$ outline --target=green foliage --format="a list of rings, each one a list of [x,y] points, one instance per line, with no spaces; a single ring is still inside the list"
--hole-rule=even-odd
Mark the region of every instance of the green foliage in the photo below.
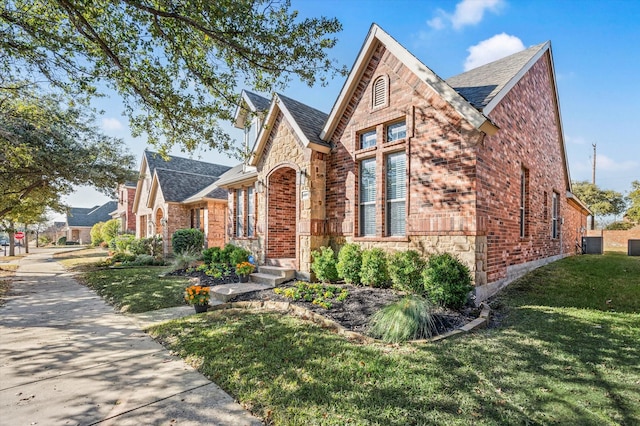
[[[96,246],[98,246],[104,241],[102,237],[102,228],[104,224],[104,222],[99,222],[95,224],[94,224],[90,231],[91,242],[92,246],[98,247]]]
[[[374,314],[370,321],[369,333],[373,336],[389,343],[397,343],[406,341],[431,337],[434,333],[435,329],[435,325],[432,313],[433,308],[428,300],[418,295],[409,295],[385,307]]]
[[[56,243],[56,245],[60,246],[65,245],[66,245],[67,240],[66,236],[62,236],[64,237],[60,237]]]
[[[423,272],[424,287],[427,295],[432,302],[439,305],[456,309],[462,307],[466,302],[468,293],[473,289],[471,285],[472,280],[469,268],[465,265],[456,257],[448,253],[430,255],[427,263],[427,267]]]
[[[52,243],[52,239],[49,236],[45,235],[41,235],[40,237],[39,235],[38,242],[39,246],[45,246]]]
[[[129,250],[132,254],[139,255],[145,254],[150,255],[154,257],[158,257],[162,256],[162,236],[154,236],[146,238],[136,239],[131,242],[129,246]]]
[[[356,285],[360,285],[360,276],[362,264],[362,252],[358,244],[348,243],[342,246],[338,254],[338,261],[336,267],[339,277],[343,279],[347,283]]]
[[[223,249],[220,258],[220,263],[231,264],[231,258],[232,254],[236,249],[238,247],[230,243],[227,243]]]
[[[135,136],[145,133],[150,144],[163,144],[166,150],[176,143],[190,151],[202,143],[220,150],[230,150],[232,141],[218,122],[230,120],[238,98],[238,82],[259,92],[270,93],[283,90],[293,78],[311,86],[317,81],[324,83],[327,77],[344,72],[328,56],[328,50],[335,46],[337,39],[333,35],[342,29],[336,18],[302,18],[290,5],[290,1],[248,0],[226,1],[222,3],[185,0],[178,3],[100,0],[82,3],[55,1],[8,1],[0,4],[0,62],[3,87],[17,85],[25,78],[36,87],[40,84],[70,93],[78,103],[100,94],[98,87],[110,87],[121,95]],[[90,164],[76,159],[75,164]]]
[[[121,221],[117,219],[111,219],[103,224],[101,228],[101,234],[102,240],[108,244],[110,249],[115,250],[115,240],[118,235],[120,231]]]
[[[585,181],[572,182],[572,189],[574,194],[583,202],[588,206],[595,216],[612,215],[621,215],[625,210],[626,204],[623,195],[617,191],[609,190],[601,190],[598,186]]]
[[[231,251],[229,259],[229,263],[232,265],[236,265],[241,263],[248,262],[248,259],[251,254],[249,251],[241,247],[237,247],[232,251]]]
[[[374,287],[386,288],[390,286],[386,253],[381,248],[373,248],[362,251],[362,265],[360,277],[362,284]]]
[[[329,282],[334,282],[338,280],[338,275],[336,267],[336,261],[333,249],[329,247],[320,247],[319,250],[312,251],[313,261],[311,268],[318,279],[324,283]]]
[[[634,227],[635,226],[634,224],[630,222],[625,222],[617,221],[607,225],[605,228],[607,230],[628,230]]]
[[[332,306],[331,300],[341,302],[346,300],[349,294],[348,290],[335,286],[319,284],[314,284],[298,281],[295,286],[284,288],[275,288],[274,292],[295,301],[302,300],[324,308],[329,310]]]
[[[185,251],[178,253],[176,253],[173,262],[173,270],[181,270],[186,269],[190,267],[193,267],[195,263],[201,259],[201,256],[199,252]]]
[[[136,255],[131,254],[120,251],[121,252],[117,252],[106,261],[111,264],[134,261],[136,259]]]
[[[204,242],[204,235],[202,231],[192,228],[180,229],[174,232],[172,239],[173,253],[178,254],[185,252],[201,252]]]
[[[634,180],[631,184],[632,188],[627,198],[629,202],[630,206],[625,213],[625,217],[632,222],[636,224],[640,224],[640,180]]]
[[[394,253],[389,260],[389,274],[394,288],[403,291],[424,295],[425,291],[422,279],[422,273],[426,265],[426,261],[422,258],[421,254],[414,250],[408,250]]]
[[[203,250],[202,254],[204,263],[207,264],[216,263],[220,263],[221,261],[222,253],[222,249],[219,247],[210,247],[210,248]]]
[[[116,250],[120,252],[125,252],[130,251],[130,247],[132,242],[135,240],[135,236],[131,234],[123,234],[121,235],[120,235],[115,238],[115,242]]]
[[[159,259],[151,255],[147,254],[139,254],[132,260],[123,262],[123,265],[130,266],[161,266],[166,263],[161,259]]]

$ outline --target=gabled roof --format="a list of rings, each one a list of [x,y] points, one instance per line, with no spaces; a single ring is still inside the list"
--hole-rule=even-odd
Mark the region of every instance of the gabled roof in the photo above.
[[[236,128],[244,129],[246,117],[248,112],[257,113],[266,111],[269,108],[271,101],[264,97],[244,89],[241,94],[241,103],[236,108],[233,123]],[[245,103],[249,111],[242,107]]]
[[[97,223],[107,221],[111,219],[110,213],[117,207],[117,201],[110,201],[100,206],[95,206],[91,208],[82,208],[72,207],[67,215],[67,227],[91,227]]]
[[[329,115],[328,119],[321,132],[320,137],[326,141],[330,140],[360,80],[366,69],[372,55],[380,43],[388,50],[421,80],[434,90],[439,96],[447,102],[468,122],[477,129],[490,135],[496,132],[497,128],[488,118],[472,105],[449,85],[376,24],[372,24],[368,34],[348,77]]]
[[[252,166],[256,165],[260,157],[271,132],[273,124],[278,116],[279,112],[281,112],[304,146],[325,153],[330,153],[330,145],[320,137],[320,133],[328,117],[326,113],[280,94],[275,94],[274,98],[272,102],[263,127],[260,131],[255,144],[250,162]]]
[[[246,182],[251,183],[257,180],[258,173],[256,167],[246,165],[242,163],[235,166],[220,177],[219,181],[216,181],[216,185],[220,187],[228,187],[232,185]]]
[[[187,172],[156,168],[151,189],[151,194],[154,194],[157,186],[161,189],[165,202],[182,202],[206,188],[218,180],[218,176],[210,176]],[[227,197],[226,192],[221,198],[226,200]],[[150,197],[149,201],[154,198]]]
[[[445,81],[476,108],[488,114],[524,74],[550,47],[550,43],[546,42],[527,49],[452,77]]]

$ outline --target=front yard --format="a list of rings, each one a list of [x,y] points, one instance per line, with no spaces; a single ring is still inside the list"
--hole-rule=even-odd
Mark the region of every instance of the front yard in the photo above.
[[[495,313],[493,328],[432,344],[390,346],[379,344],[359,345],[304,321],[274,312],[238,311],[212,312],[169,322],[151,328],[149,332],[226,390],[254,413],[273,424],[404,424],[640,424],[640,259],[622,255],[570,257],[535,271],[512,285],[491,303]]]

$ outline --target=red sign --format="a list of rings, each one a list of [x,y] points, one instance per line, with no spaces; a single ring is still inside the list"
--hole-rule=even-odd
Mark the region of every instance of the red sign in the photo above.
[[[19,240],[24,239],[24,232],[15,232],[14,237],[15,239]]]

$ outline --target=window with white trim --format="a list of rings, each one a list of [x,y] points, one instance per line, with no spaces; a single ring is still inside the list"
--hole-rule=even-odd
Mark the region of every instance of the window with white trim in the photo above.
[[[559,238],[560,231],[559,226],[559,194],[554,191],[552,195],[552,209],[551,213],[552,223],[552,238],[555,239]]]
[[[372,88],[372,107],[375,108],[382,107],[387,105],[387,80],[386,76],[379,76],[374,82]]]
[[[392,142],[397,140],[406,139],[406,122],[402,121],[388,125],[386,129],[386,142]]]
[[[386,211],[387,225],[387,236],[405,236],[406,208],[406,154],[403,152],[388,155],[386,161],[386,197],[387,207]]]
[[[360,161],[359,197],[359,211],[360,215],[359,226],[361,236],[375,236],[376,230],[376,223],[375,219],[376,213],[376,158]]]
[[[236,237],[244,237],[244,191],[241,189],[237,189],[236,192]]]
[[[253,237],[255,232],[255,197],[254,192],[255,192],[253,187],[249,187],[246,192],[247,194],[247,228],[246,237]]]
[[[376,129],[369,131],[361,133],[360,132],[359,139],[359,149],[363,149],[375,146],[376,144]]]

